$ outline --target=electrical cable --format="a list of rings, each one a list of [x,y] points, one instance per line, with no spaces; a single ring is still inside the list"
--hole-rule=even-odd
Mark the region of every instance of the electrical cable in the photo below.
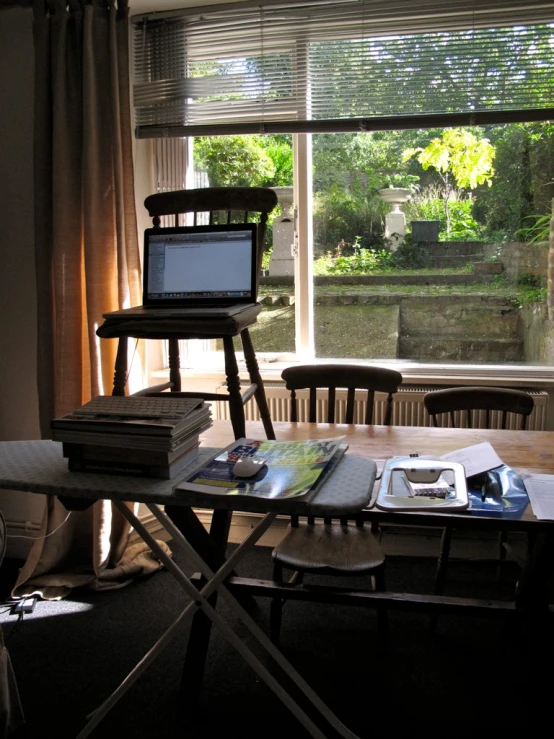
[[[18,614],[18,618],[16,622],[12,627],[9,633],[4,640],[5,644],[7,645],[14,635],[20,630],[23,623],[24,612],[22,611]]]
[[[30,539],[34,540],[45,539],[51,536],[55,533],[66,523],[72,512],[73,511],[69,511],[66,517],[53,531],[48,534],[44,536],[36,536],[14,535],[8,535],[7,538],[10,539]]]

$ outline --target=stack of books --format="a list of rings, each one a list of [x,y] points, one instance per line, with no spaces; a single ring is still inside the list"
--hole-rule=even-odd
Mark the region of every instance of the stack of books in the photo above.
[[[168,397],[128,396],[99,396],[71,413],[51,421],[52,440],[62,442],[63,455],[68,459],[68,466],[71,471],[78,471],[134,475],[170,479],[180,472],[198,456],[200,434],[212,425],[210,405],[199,398],[172,398],[168,393]]]

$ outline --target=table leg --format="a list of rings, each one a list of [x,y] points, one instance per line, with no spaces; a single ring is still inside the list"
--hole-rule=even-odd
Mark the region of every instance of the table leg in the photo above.
[[[257,388],[255,394],[256,401],[267,438],[271,440],[276,439],[273,427],[269,408],[262,379],[260,374],[259,367],[250,335],[248,329],[244,329],[241,333],[241,340],[243,348],[246,366],[248,371],[251,383],[256,384]]]
[[[434,594],[439,595],[443,594],[446,581],[448,564],[451,546],[452,528],[447,524],[442,531],[439,556],[438,557],[435,578]],[[431,613],[430,627],[432,632],[436,631],[437,619],[437,614]]]
[[[192,706],[199,702],[202,690],[202,677],[204,673],[211,633],[212,622],[203,611],[197,610],[192,621],[183,667],[180,690],[180,697],[183,705]],[[212,544],[210,569],[216,570],[223,564],[232,515],[229,511],[214,511],[210,528],[209,540]],[[210,604],[214,609],[217,604],[217,591],[213,592],[209,599]],[[200,581],[200,587],[204,586],[207,581],[203,575]],[[205,531],[192,510],[188,509],[191,517],[195,518]],[[181,531],[190,542],[185,530],[179,527]],[[200,537],[195,541],[200,544]],[[203,546],[204,552],[208,548]]]
[[[525,609],[528,615],[527,630],[529,653],[529,669],[535,674],[546,674],[550,667],[547,661],[550,652],[548,648],[549,634],[548,624],[550,611],[548,601],[547,585],[552,574],[552,563],[554,559],[554,537],[547,533],[541,533],[532,537],[530,552],[520,578],[516,586],[516,606]]]
[[[166,513],[172,522],[213,571],[217,569],[224,563],[232,514],[231,512],[222,510],[214,511],[209,534],[191,508],[180,506],[165,506]],[[193,618],[184,661],[180,691],[182,701],[191,706],[198,703],[202,689],[202,682],[210,639],[212,622],[202,611],[198,609]],[[256,604],[253,596],[243,594],[240,599],[243,606],[251,611]],[[215,609],[218,593],[214,592],[209,601]],[[200,582],[200,588],[207,582],[203,577]]]

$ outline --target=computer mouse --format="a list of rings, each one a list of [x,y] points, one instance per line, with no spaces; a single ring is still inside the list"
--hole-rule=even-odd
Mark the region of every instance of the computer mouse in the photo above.
[[[248,456],[239,458],[233,467],[232,471],[234,476],[248,478],[255,476],[265,465],[265,459]]]

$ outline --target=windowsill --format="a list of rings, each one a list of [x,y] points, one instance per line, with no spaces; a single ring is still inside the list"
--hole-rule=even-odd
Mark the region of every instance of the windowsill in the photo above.
[[[374,363],[378,365],[396,369],[402,373],[405,383],[415,383],[430,382],[437,384],[469,383],[490,384],[508,383],[514,386],[521,386],[541,388],[554,388],[554,365],[498,365],[440,364],[436,365],[398,360],[385,360]],[[212,361],[193,368],[182,368],[181,373],[183,378],[198,379],[219,383],[225,381],[225,374],[222,354],[212,355]],[[275,382],[280,380],[283,369],[299,362],[292,359],[282,359],[275,356],[257,356],[262,378],[267,382]],[[151,371],[151,377],[156,383],[168,378],[168,369]],[[355,363],[355,360],[309,359],[309,363]],[[247,377],[246,365],[239,355],[239,370],[241,377]]]

